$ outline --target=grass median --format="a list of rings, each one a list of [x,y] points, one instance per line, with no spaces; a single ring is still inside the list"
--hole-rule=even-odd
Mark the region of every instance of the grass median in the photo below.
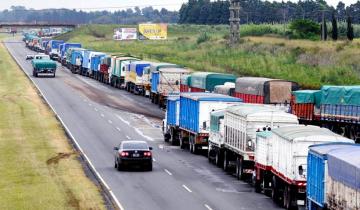
[[[105,209],[105,205],[99,189],[85,174],[81,164],[78,160],[78,154],[70,145],[60,124],[56,119],[54,115],[41,99],[30,82],[21,71],[9,54],[3,44],[0,44],[0,209],[96,209]]]

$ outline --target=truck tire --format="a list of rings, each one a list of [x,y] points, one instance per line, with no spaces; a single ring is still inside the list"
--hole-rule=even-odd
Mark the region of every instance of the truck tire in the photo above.
[[[223,170],[227,172],[229,168],[229,164],[227,152],[228,151],[224,151],[223,162]]]
[[[223,165],[222,166],[221,152],[220,150],[216,151],[215,162],[215,163],[218,167],[222,167]]]
[[[297,205],[296,207],[293,202],[292,190],[291,190],[290,186],[286,186],[283,193],[283,206],[284,208],[289,210],[293,210],[297,209]]]
[[[185,145],[182,138],[180,140],[180,147],[181,149],[185,149]]]
[[[279,196],[278,187],[277,183],[278,184],[275,175],[274,177],[273,175],[272,182],[271,189],[272,187],[271,196],[272,200],[276,203],[279,203]]]
[[[244,179],[243,166],[243,162],[241,157],[237,157],[236,162],[236,177],[238,180],[242,180]]]

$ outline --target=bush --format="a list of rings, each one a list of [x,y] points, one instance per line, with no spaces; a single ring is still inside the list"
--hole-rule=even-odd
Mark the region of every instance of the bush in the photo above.
[[[291,31],[291,38],[308,39],[315,40],[319,38],[320,30],[320,25],[317,23],[311,20],[305,19],[299,19],[291,22],[289,28]]]
[[[201,44],[201,43],[209,41],[211,37],[205,32],[203,33],[199,36],[197,40],[197,44]]]

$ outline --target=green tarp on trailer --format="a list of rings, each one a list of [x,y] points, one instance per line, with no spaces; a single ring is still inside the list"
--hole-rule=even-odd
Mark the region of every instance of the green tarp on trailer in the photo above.
[[[292,92],[295,97],[295,103],[300,104],[304,104],[308,103],[315,104],[320,99],[319,96],[321,92],[320,90],[300,90],[298,91],[294,91]]]
[[[340,105],[360,105],[360,86],[323,86],[321,89],[321,104]]]
[[[218,73],[208,72],[196,72],[192,74],[191,75],[191,87],[199,88],[208,91],[213,91],[216,85],[222,85],[226,82],[231,82],[235,83],[236,79],[235,75]]]

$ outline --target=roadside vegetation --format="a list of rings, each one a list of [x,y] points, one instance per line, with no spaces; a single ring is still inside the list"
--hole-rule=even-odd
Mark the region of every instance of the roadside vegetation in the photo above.
[[[0,178],[0,209],[90,209],[105,209],[105,205],[98,187],[86,176],[78,159],[78,155],[69,144],[63,130],[53,114],[40,98],[34,88],[9,55],[4,46],[0,42]]]
[[[170,38],[165,41],[127,41],[117,42],[112,40],[113,29],[122,26],[116,25],[90,25],[84,26],[57,38],[72,42],[80,42],[86,48],[109,53],[116,53],[120,52],[127,53],[146,59],[175,63],[183,65],[197,71],[211,71],[232,73],[238,76],[261,76],[292,80],[300,83],[303,88],[318,88],[323,84],[343,85],[360,84],[360,39],[354,39],[351,43],[341,36],[342,24],[339,24],[339,41],[333,41],[303,40],[299,39],[293,40],[289,38],[289,26],[265,24],[260,25],[241,25],[241,43],[233,48],[228,48],[228,26],[224,25],[203,26],[195,25],[169,25],[168,33]],[[360,25],[354,25],[355,38],[360,36]]]

